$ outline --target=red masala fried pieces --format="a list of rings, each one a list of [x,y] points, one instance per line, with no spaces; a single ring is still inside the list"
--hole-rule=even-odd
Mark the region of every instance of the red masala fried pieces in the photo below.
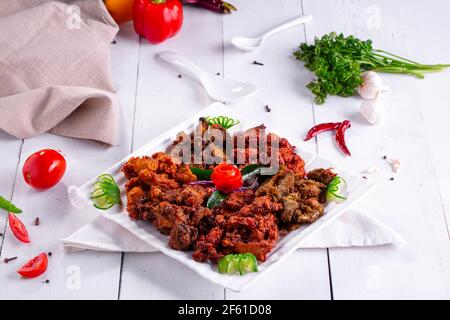
[[[193,257],[196,261],[203,262],[207,261],[216,262],[222,257],[231,253],[252,253],[260,261],[265,261],[268,255],[278,242],[280,232],[287,232],[303,224],[315,222],[324,212],[324,192],[328,183],[336,176],[331,170],[323,169],[314,170],[305,175],[305,164],[288,140],[271,133],[267,134],[263,125],[248,130],[231,136],[222,128],[215,125],[209,126],[203,118],[196,129],[200,135],[180,133],[169,150],[171,155],[159,152],[151,156],[137,157],[129,159],[122,169],[128,181],[126,185],[127,199],[127,209],[131,218],[149,221],[162,233],[168,236],[169,246],[176,250],[194,250]],[[229,193],[221,204],[213,209],[207,208],[206,203],[216,188],[203,184],[190,184],[198,179],[191,171],[189,166],[181,163],[179,156],[184,156],[180,150],[193,151],[197,145],[202,152],[207,151],[214,156],[218,156],[219,162],[234,157],[235,162],[243,159],[244,163],[238,164],[241,168],[250,163],[262,163],[260,152],[264,151],[267,156],[275,156],[280,165],[278,172],[272,177],[259,176],[260,187],[256,190],[239,190]],[[221,133],[226,137],[226,143],[216,140],[214,130]],[[195,164],[196,167],[212,169],[215,164]],[[230,144],[233,152],[228,156],[223,147]],[[188,144],[186,149],[176,149],[184,143]]]
[[[278,239],[278,229],[276,221],[275,213],[282,210],[282,205],[271,201],[270,197],[255,197],[254,192],[250,190],[232,193],[224,202],[222,206],[218,207],[213,210],[213,214],[214,218],[213,227],[207,234],[201,235],[194,246],[195,250],[193,256],[196,261],[204,261],[208,260],[216,262],[223,256],[229,253],[253,253],[259,261],[265,261],[267,255],[277,243]]]
[[[190,171],[189,166],[182,164],[176,164],[170,156],[162,152],[157,152],[151,157],[145,156],[132,158],[127,161],[122,168],[122,170],[128,180],[138,176],[141,171],[148,170],[144,172],[150,173],[163,174],[167,177],[175,180],[178,182],[185,183],[195,181],[196,179],[195,175]]]
[[[150,157],[131,158],[121,169],[129,180],[126,186],[127,194],[127,210],[132,218],[149,221],[162,233],[169,235],[169,245],[176,250],[186,250],[190,248],[198,236],[198,225],[203,218],[211,214],[210,210],[203,205],[214,189],[198,185],[190,185],[185,183],[195,181],[196,177],[191,172],[187,165],[175,163],[169,156],[163,153],[157,153]]]
[[[279,220],[278,224],[281,228],[289,231],[295,229],[304,224],[312,223],[322,216],[324,212],[325,201],[324,197],[328,183],[336,175],[329,169],[316,169],[308,173],[306,178],[282,167],[278,173],[263,183],[256,191],[256,196],[267,196],[274,200],[282,204],[282,209],[278,216]]]
[[[252,163],[259,163],[261,156],[275,156],[278,161],[280,166],[284,166],[298,175],[304,176],[305,172],[304,168],[305,166],[304,160],[295,152],[295,147],[290,144],[287,139],[278,137],[276,134],[272,133],[266,134],[265,127],[262,125],[250,129],[242,133],[236,133],[234,137],[234,148],[233,153],[235,158],[234,161],[242,166]],[[265,145],[266,149],[260,149]],[[243,140],[245,143],[238,143]]]

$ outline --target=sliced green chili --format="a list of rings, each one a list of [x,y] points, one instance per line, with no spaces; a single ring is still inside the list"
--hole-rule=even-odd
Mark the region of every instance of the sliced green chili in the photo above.
[[[16,206],[6,199],[0,196],[0,208],[4,209],[9,212],[16,213],[22,213],[22,210],[16,207]]]

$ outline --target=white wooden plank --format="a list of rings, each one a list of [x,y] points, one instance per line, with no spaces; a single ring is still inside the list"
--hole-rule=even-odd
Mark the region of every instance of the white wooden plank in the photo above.
[[[350,158],[343,158],[328,135],[319,138],[319,152],[350,169],[361,170],[375,163],[379,164],[384,170],[379,179],[379,186],[361,203],[361,207],[377,210],[377,217],[398,231],[408,241],[405,247],[392,247],[345,249],[330,249],[330,256],[334,297],[338,299],[403,298],[450,298],[450,253],[448,249],[448,235],[444,221],[436,178],[425,133],[422,110],[430,106],[418,104],[418,91],[427,80],[422,81],[404,76],[382,76],[393,91],[384,98],[388,109],[388,117],[382,125],[375,127],[367,126],[358,114],[360,99],[331,98],[324,106],[315,108],[316,122],[338,121],[348,117],[354,123],[348,135],[349,145],[354,155]],[[414,58],[415,49],[425,45],[428,34],[418,42],[414,32],[410,32],[409,26],[421,20],[420,26],[426,24],[438,14],[445,18],[445,13],[425,3],[413,11],[407,9],[411,2],[403,1],[380,1],[375,5],[370,1],[315,1],[303,0],[304,10],[316,16],[315,23],[306,28],[308,41],[331,30],[373,39],[376,47]],[[388,166],[380,159],[384,155],[401,159],[403,172],[392,181],[387,180],[392,175]],[[381,14],[379,28],[368,28],[369,13],[373,14],[374,10]],[[410,17],[411,24],[403,24],[406,16]],[[434,75],[443,81],[446,75]]]
[[[449,109],[450,105],[445,95],[450,83],[448,70],[441,74],[432,74],[426,77],[426,80],[416,82],[418,102],[422,107],[422,113],[435,170],[437,174],[444,210],[447,214],[447,229],[450,230],[450,221],[448,217],[448,206],[450,202],[450,150],[447,146],[449,137],[448,128]],[[419,2],[414,2],[402,9],[401,19],[403,38],[413,58],[424,63],[450,63],[450,39],[442,35],[442,31],[448,29],[450,25],[450,19],[447,13],[450,12],[450,1],[439,1],[428,7]],[[417,23],[418,13],[428,16],[427,23]]]
[[[4,132],[0,132],[0,146],[1,150],[4,150],[4,156],[1,163],[0,177],[0,181],[3,181],[0,185],[0,195],[6,199],[10,200],[12,195],[13,190],[13,186],[15,179],[16,171],[18,164],[22,140],[18,140],[8,134]],[[7,215],[5,211],[1,209],[0,216],[0,233],[4,234],[5,232],[7,217]],[[3,238],[4,237],[0,236],[0,254],[3,242]],[[19,208],[20,206],[18,203],[17,205]]]
[[[180,122],[187,116],[195,113],[210,103],[209,99],[198,85],[187,78],[178,78],[178,74],[170,69],[157,58],[156,54],[164,50],[170,50],[184,55],[210,72],[222,72],[223,61],[222,56],[222,16],[202,10],[191,8],[185,8],[185,18],[183,27],[179,35],[158,45],[153,45],[141,38],[141,44],[138,87],[133,149],[142,145],[161,133]],[[188,298],[195,299],[223,299],[224,295],[223,288],[205,281],[193,272],[159,253],[149,254],[124,254],[120,294],[120,299],[161,299],[165,298],[176,299]]]
[[[2,255],[5,257],[16,256],[20,258],[0,267],[0,297],[6,299],[117,299],[118,294],[121,259],[121,253],[82,252],[66,254],[61,248],[59,239],[65,237],[92,219],[95,215],[91,211],[81,212],[72,208],[67,198],[67,186],[72,184],[80,185],[122,158],[129,153],[131,142],[131,132],[133,115],[139,44],[132,28],[130,24],[123,27],[115,45],[112,53],[114,79],[123,107],[124,115],[122,120],[119,145],[111,148],[92,142],[73,139],[47,134],[24,141],[19,169],[21,169],[27,156],[33,152],[45,148],[61,149],[68,161],[68,169],[61,183],[49,190],[41,192],[33,190],[26,185],[21,174],[17,177],[13,201],[21,204],[24,213],[20,217],[28,227],[31,243],[26,245],[19,243],[9,231],[6,232]],[[50,259],[48,271],[40,278],[29,280],[20,279],[14,270],[41,251],[49,251],[53,253]],[[40,226],[33,226],[36,217],[40,217]],[[44,279],[50,279],[50,284],[43,283]]]
[[[331,294],[328,273],[328,266],[326,250],[320,249],[301,249],[292,254],[289,258],[248,289],[240,293],[236,293],[229,290],[226,291],[226,299],[263,300],[326,300],[331,299]]]
[[[230,46],[231,38],[237,36],[255,36],[302,14],[301,1],[295,0],[264,1],[252,0],[244,0],[233,3],[238,7],[238,11],[224,18],[224,63],[225,77],[234,78],[249,81],[257,85],[260,90],[256,98],[241,102],[233,106],[247,118],[266,125],[269,129],[289,138],[292,143],[300,144],[302,135],[313,123],[313,115],[310,100],[303,85],[308,76],[302,65],[296,62],[292,54],[298,44],[304,40],[304,30],[302,26],[288,30],[269,39],[260,51],[245,53]],[[326,249],[317,250],[299,250],[267,276],[242,293],[237,293],[227,290],[226,299],[331,299]],[[305,145],[305,149],[315,151],[316,145],[314,143]],[[263,67],[251,63],[255,60],[264,63]],[[267,113],[264,109],[265,104],[270,106],[271,112]]]
[[[120,299],[126,300],[133,299],[211,299],[224,299],[224,290],[221,286],[214,285],[199,276],[192,270],[172,259],[160,253],[127,253],[124,260]]]

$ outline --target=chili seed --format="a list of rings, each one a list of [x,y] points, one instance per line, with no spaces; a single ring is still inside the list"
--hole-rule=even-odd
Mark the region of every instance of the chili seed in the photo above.
[[[35,224],[37,226],[41,225],[40,224],[40,218],[38,217],[36,217],[34,225]]]
[[[266,112],[271,112],[271,109],[268,104],[267,106],[266,104],[265,109]]]
[[[253,60],[253,64],[255,65],[258,65],[263,66],[264,64],[255,60],[254,62]]]
[[[7,263],[14,260],[18,258],[19,257],[12,257],[10,258],[6,258],[3,260],[5,264],[6,263]]]

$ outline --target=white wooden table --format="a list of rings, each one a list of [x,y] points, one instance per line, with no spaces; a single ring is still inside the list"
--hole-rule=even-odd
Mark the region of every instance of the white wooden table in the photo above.
[[[450,243],[449,239],[450,197],[449,100],[450,72],[430,75],[423,81],[403,76],[382,75],[392,91],[384,97],[388,109],[386,122],[376,127],[366,125],[358,114],[360,98],[329,98],[325,106],[314,106],[305,85],[312,76],[291,56],[298,44],[331,31],[342,32],[372,39],[377,47],[426,63],[450,63],[450,1],[403,1],[232,0],[240,11],[224,16],[186,7],[183,31],[175,38],[156,46],[138,38],[130,24],[123,25],[112,51],[112,73],[123,108],[120,145],[109,148],[90,142],[47,134],[20,142],[0,132],[0,194],[11,199],[25,210],[22,220],[28,225],[32,243],[24,246],[14,239],[6,225],[6,215],[0,214],[1,258],[19,256],[19,260],[0,264],[0,298],[5,299],[346,299],[392,298],[450,298]],[[81,252],[68,254],[62,250],[59,240],[91,220],[94,215],[71,208],[66,196],[66,185],[80,185],[152,138],[208,105],[211,101],[197,85],[166,68],[154,56],[162,50],[171,50],[184,54],[210,71],[225,77],[245,80],[255,83],[260,89],[258,97],[232,106],[245,117],[253,117],[312,151],[317,151],[350,170],[360,172],[374,164],[382,168],[376,189],[358,204],[403,235],[407,245],[366,248],[299,250],[261,281],[246,291],[238,294],[210,284],[180,264],[158,253],[146,254]],[[69,162],[67,174],[58,186],[46,192],[33,191],[24,183],[21,173],[23,162],[30,153],[45,147],[62,149]],[[244,54],[230,47],[230,39],[237,35],[254,35],[303,13],[314,15],[313,23],[287,31],[270,39],[261,52]],[[327,134],[307,143],[300,142],[306,131],[315,123],[341,120],[345,118],[352,119],[353,126],[347,138],[354,156],[344,159]],[[52,251],[49,269],[42,279],[20,280],[14,270],[40,251]],[[400,159],[403,171],[390,181],[392,173],[388,164],[381,158],[385,155]],[[40,217],[41,224],[33,227],[34,217]],[[264,66],[252,65],[253,60],[262,61]],[[271,113],[263,111],[268,103]]]

